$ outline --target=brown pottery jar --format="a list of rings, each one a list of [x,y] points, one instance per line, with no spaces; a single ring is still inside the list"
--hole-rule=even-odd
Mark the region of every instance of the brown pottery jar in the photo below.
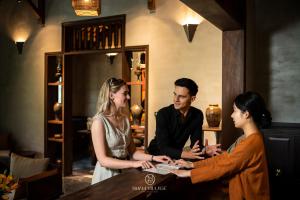
[[[208,123],[208,126],[211,127],[219,127],[221,119],[221,108],[217,105],[219,104],[209,104],[209,106],[206,110],[206,119]]]
[[[136,125],[140,125],[141,123],[141,119],[143,111],[143,107],[137,104],[135,104],[130,107],[132,108],[130,108],[133,120],[133,124]]]

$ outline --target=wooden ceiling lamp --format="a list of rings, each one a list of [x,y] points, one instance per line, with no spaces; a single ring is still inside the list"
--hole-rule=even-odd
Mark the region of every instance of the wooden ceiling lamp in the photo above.
[[[72,0],[72,6],[77,16],[99,16],[101,12],[101,0]]]

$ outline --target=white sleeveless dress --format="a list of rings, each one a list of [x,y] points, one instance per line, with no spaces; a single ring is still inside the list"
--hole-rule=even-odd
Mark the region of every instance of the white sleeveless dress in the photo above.
[[[124,124],[123,130],[120,130],[112,126],[112,125],[106,117],[102,114],[99,114],[93,118],[93,121],[97,120],[101,120],[104,124],[106,140],[108,149],[106,149],[107,155],[107,156],[116,158],[121,159],[126,159],[128,155],[128,147],[130,143],[131,140],[130,125],[128,118],[124,118],[123,124]],[[100,164],[98,160],[97,162],[94,171],[94,172],[91,184],[94,184],[109,178],[116,175],[120,174],[121,170],[117,169],[112,169],[104,167],[103,168]]]

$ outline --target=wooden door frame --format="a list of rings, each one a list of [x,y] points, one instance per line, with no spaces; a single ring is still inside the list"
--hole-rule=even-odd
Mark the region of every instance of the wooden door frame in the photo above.
[[[126,58],[126,54],[125,56],[126,51],[134,51],[132,52],[139,51],[145,51],[146,53],[145,59],[146,69],[146,73],[145,78],[146,76],[146,83],[145,81],[146,86],[145,101],[144,110],[145,108],[145,130],[144,135],[145,133],[144,141],[144,145],[145,149],[147,148],[148,144],[148,105],[149,83],[148,85],[149,79],[149,45],[140,45],[136,46],[125,46],[124,49],[122,57],[123,57],[122,62],[122,77],[125,81],[129,81],[130,73],[130,72]]]

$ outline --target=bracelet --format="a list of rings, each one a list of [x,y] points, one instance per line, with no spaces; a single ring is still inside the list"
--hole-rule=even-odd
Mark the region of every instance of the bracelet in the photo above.
[[[155,161],[153,159],[154,155],[151,155],[151,161]]]

